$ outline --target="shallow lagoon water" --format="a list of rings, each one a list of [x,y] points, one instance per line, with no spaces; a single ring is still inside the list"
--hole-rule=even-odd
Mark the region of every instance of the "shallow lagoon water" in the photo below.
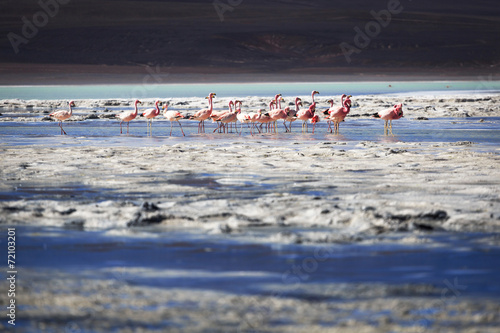
[[[60,131],[56,122],[0,122],[0,135],[4,144],[15,145],[66,145],[121,146],[139,147],[175,144],[184,142],[201,141],[212,142],[219,145],[228,142],[255,142],[263,139],[267,144],[287,145],[297,141],[302,144],[315,143],[319,141],[348,142],[368,141],[379,142],[449,142],[468,141],[483,145],[499,146],[500,142],[500,117],[472,118],[436,118],[421,121],[408,118],[404,118],[393,122],[393,130],[394,136],[383,136],[383,121],[374,119],[364,119],[348,118],[340,126],[341,135],[334,135],[328,132],[328,128],[326,122],[321,122],[316,125],[315,134],[311,134],[313,126],[309,126],[309,133],[301,133],[301,123],[295,122],[292,126],[292,133],[284,133],[283,127],[279,126],[278,134],[270,133],[259,134],[254,129],[255,135],[250,135],[250,129],[245,125],[241,135],[235,131],[227,134],[213,133],[216,124],[207,123],[205,134],[197,134],[197,122],[187,120],[181,121],[186,136],[182,137],[178,124],[174,124],[173,135],[169,137],[170,129],[170,122],[163,120],[154,120],[153,125],[153,136],[147,136],[146,123],[142,120],[131,122],[129,134],[119,134],[119,121],[101,120],[94,120],[65,122],[63,126],[69,136],[62,136],[58,135]]]

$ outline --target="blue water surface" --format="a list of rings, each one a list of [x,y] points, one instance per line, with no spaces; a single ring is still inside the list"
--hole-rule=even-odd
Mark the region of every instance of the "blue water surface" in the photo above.
[[[475,93],[500,91],[500,82],[478,77],[478,81],[406,81],[364,82],[281,82],[241,83],[165,84],[120,84],[98,85],[63,85],[41,86],[0,86],[0,99],[23,99],[27,100],[36,99],[46,100],[57,99],[73,99],[152,98],[203,97],[215,91],[220,97],[271,96],[278,92],[284,95],[296,96],[308,95],[311,91],[316,90],[325,95],[338,95],[345,93],[354,95],[367,94],[415,93],[432,92],[443,94],[454,92]]]

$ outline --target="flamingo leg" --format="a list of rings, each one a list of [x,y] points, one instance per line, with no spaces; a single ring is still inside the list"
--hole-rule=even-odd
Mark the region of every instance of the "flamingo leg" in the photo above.
[[[122,134],[122,122],[124,121],[121,121],[120,124],[120,134]]]
[[[183,135],[184,136],[186,135],[184,134],[182,126],[180,122],[178,121],[176,122],[179,124],[181,131]]]
[[[171,126],[170,136],[172,136],[172,132],[173,126],[172,120],[171,122],[170,120]]]
[[[286,125],[286,119],[285,121],[284,119],[283,124],[286,130],[286,132],[289,132],[289,130],[287,126]]]
[[[129,134],[129,126],[130,122],[127,122],[127,134]]]
[[[61,135],[67,135],[67,134],[64,130],[62,126],[62,121],[60,121],[60,125],[59,125],[61,129]]]

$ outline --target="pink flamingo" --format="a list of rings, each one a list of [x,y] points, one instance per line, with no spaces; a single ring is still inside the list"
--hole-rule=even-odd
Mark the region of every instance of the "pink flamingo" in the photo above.
[[[289,132],[291,132],[292,126],[292,122],[296,120],[298,118],[296,117],[298,110],[299,112],[299,105],[302,105],[301,98],[297,97],[296,96],[295,103],[295,110],[291,110],[289,107],[287,111],[287,116],[286,121],[289,121]],[[287,109],[286,107],[285,110]]]
[[[237,113],[232,111],[234,110],[231,108],[234,106],[234,102],[232,101],[230,101],[228,105],[229,105],[229,112],[227,112],[217,119],[215,120],[218,122],[222,123],[223,125],[224,133],[226,133],[226,130],[227,124],[235,122],[237,118]]]
[[[249,124],[251,121],[251,119],[250,115],[246,114],[243,114],[241,110],[242,102],[243,101],[235,101],[235,105],[237,117],[237,119],[240,123],[241,124],[240,129],[240,136],[242,133],[243,124]],[[237,106],[239,103],[239,107]]]
[[[332,132],[331,125],[331,120],[329,118],[329,113],[330,109],[333,109],[334,100],[333,99],[329,99],[328,101],[327,99],[327,103],[330,103],[330,108],[326,109],[323,113],[323,114],[328,116],[326,118],[328,126],[328,131],[331,132]]]
[[[232,112],[232,110],[230,107],[230,111],[226,110],[216,111],[212,111],[210,117],[214,123],[215,122],[217,122],[217,128],[213,131],[215,133],[218,129],[220,134],[221,131],[222,132],[223,127],[222,127],[220,122],[218,122],[216,121],[220,118],[229,112]],[[234,105],[234,102],[233,103]]]
[[[314,92],[313,90],[311,94],[312,98],[312,103],[315,103],[315,98],[313,97],[317,94],[321,94],[319,92],[314,90]]]
[[[269,114],[270,113],[262,113],[262,109],[258,111],[258,115],[257,122],[261,123],[260,127],[259,132],[262,133],[262,128],[265,123],[267,132],[269,132],[269,124],[272,120]],[[270,107],[272,110],[272,106],[274,101],[270,102]]]
[[[302,132],[304,132],[304,128],[306,127],[306,131],[308,131],[307,122],[310,119],[315,115],[316,102],[313,102],[307,110],[303,109],[299,110],[297,113],[297,118],[303,121],[302,128]]]
[[[374,114],[373,117],[378,118],[384,119],[384,135],[388,135],[389,130],[390,134],[394,136],[392,132],[392,120],[400,119],[403,115],[402,104],[396,104],[398,105],[394,105],[392,109],[388,109]]]
[[[346,97],[345,102],[342,97],[342,100],[343,106],[338,108],[335,108],[328,110],[329,114],[329,119],[334,122],[334,132],[335,134],[339,134],[339,126],[340,122],[344,121],[345,118],[350,111],[351,106],[351,102],[350,97],[353,97],[350,95]]]
[[[147,122],[148,133],[151,133],[152,136],[152,124],[153,118],[157,117],[160,113],[160,110],[158,105],[160,101],[158,100],[156,100],[155,104],[155,108],[148,109],[143,112],[142,115],[142,116],[146,118]]]
[[[277,120],[282,119],[285,121],[283,123],[284,125],[287,133],[288,129],[285,122],[288,116],[287,112],[285,110],[281,109],[281,101],[285,101],[284,100],[281,96],[281,94],[279,94],[275,96],[274,104],[277,107],[274,109],[272,109],[272,105],[269,114],[273,122],[274,126],[274,130],[276,133],[276,124]]]
[[[331,127],[332,122],[329,117],[330,116],[330,112],[332,112],[335,110],[336,110],[333,106],[333,99],[329,99],[329,100],[325,102],[330,103],[330,107],[324,111],[322,113],[328,117],[326,117],[328,125],[328,129],[330,132],[331,134],[332,130],[332,125]],[[342,94],[340,105],[341,106],[345,105],[344,104],[344,98],[347,96],[344,94]]]
[[[256,112],[252,112],[249,114],[248,115],[249,121],[251,124],[250,132],[253,137],[253,130],[256,126],[255,124],[258,122],[262,115],[261,112],[263,111],[260,109]],[[259,131],[260,134],[260,130],[257,126],[257,130]]]
[[[314,134],[316,122],[317,124],[320,121],[319,116],[315,114],[310,120],[310,121],[313,125],[313,129],[312,134]]]
[[[179,119],[183,119],[184,117],[180,112],[171,110],[169,112],[168,107],[169,106],[168,104],[164,106],[164,117],[168,119],[170,121],[171,127],[170,136],[172,135],[173,121],[176,121],[179,125],[183,136],[185,136],[181,125],[179,121]]]
[[[72,107],[76,107],[74,101],[70,101],[68,102],[69,110],[58,110],[50,114],[49,116],[55,118],[59,120],[59,126],[61,130],[61,135],[67,135],[67,134],[63,129],[62,125],[62,121],[66,120],[72,116]]]
[[[198,127],[198,133],[204,132],[205,130],[204,125],[204,121],[208,119],[210,116],[213,110],[213,98],[217,95],[214,93],[210,93],[208,97],[205,97],[205,99],[208,99],[208,109],[204,109],[200,110],[188,119],[200,121],[199,122]]]
[[[138,108],[137,104],[141,103],[143,103],[138,100],[136,100],[134,106],[135,104],[135,108],[134,111],[126,111],[116,116],[121,120],[120,125],[120,134],[122,134],[122,124],[123,122],[127,122],[127,135],[129,132],[129,122],[134,119],[135,119],[138,113]]]

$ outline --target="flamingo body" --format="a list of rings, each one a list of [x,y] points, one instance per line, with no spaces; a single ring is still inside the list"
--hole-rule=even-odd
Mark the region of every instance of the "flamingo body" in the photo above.
[[[180,112],[171,110],[168,110],[168,104],[165,108],[164,115],[165,118],[170,121],[171,126],[170,135],[171,137],[172,133],[173,123],[175,120],[179,125],[183,136],[185,136],[185,134],[183,131],[182,126],[179,121],[179,120],[184,118],[184,117]]]

